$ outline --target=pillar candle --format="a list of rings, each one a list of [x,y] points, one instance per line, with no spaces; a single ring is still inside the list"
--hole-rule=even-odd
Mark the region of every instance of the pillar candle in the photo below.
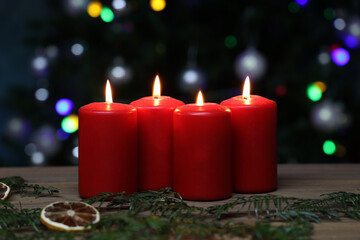
[[[268,192],[276,189],[277,185],[277,122],[277,106],[274,101],[255,95],[250,95],[250,82],[248,76],[245,82],[243,95],[237,96],[221,102],[221,106],[226,106],[230,108],[232,113],[233,143],[233,188],[234,192],[247,193],[255,193]]]
[[[79,193],[82,197],[87,198],[95,196],[102,192],[110,192],[115,193],[125,191],[129,193],[137,192],[137,112],[135,108],[129,105],[112,102],[111,89],[108,81],[107,86],[106,102],[91,103],[80,108],[79,113]]]
[[[230,110],[226,107],[213,103],[203,103],[201,92],[199,92],[197,103],[178,107],[174,112],[174,191],[180,194],[183,199],[192,200],[201,200],[203,201],[223,199],[231,196],[232,191],[231,172],[232,151],[231,134],[231,119]]]
[[[145,97],[135,101],[129,104],[137,108],[138,116],[138,143],[139,165],[139,190],[158,190],[167,187],[172,187],[172,142],[173,136],[172,132],[173,126],[173,113],[176,107],[183,105],[185,104],[183,102],[167,96],[161,96],[160,81],[158,76],[156,76],[153,92],[153,96]]]

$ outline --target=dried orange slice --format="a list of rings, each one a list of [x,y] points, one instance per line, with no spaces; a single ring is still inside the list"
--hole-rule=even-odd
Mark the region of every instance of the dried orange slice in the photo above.
[[[10,192],[10,187],[4,183],[0,182],[0,198],[1,200],[5,200],[8,196]]]
[[[90,205],[86,203],[74,201],[74,202],[63,201],[59,202],[52,203],[44,207],[41,212],[40,217],[41,222],[50,229],[56,230],[71,231],[81,231],[90,229],[90,226],[87,224],[97,224],[100,220],[100,214],[97,209]]]

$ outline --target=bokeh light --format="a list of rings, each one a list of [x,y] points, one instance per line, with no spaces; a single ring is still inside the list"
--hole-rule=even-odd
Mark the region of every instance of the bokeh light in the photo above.
[[[101,12],[100,16],[103,21],[109,23],[107,22],[112,22],[114,19],[114,15],[113,11],[109,8],[108,7],[104,7]]]
[[[298,4],[294,2],[290,2],[288,5],[288,10],[292,13],[298,13],[300,9],[299,5]]]
[[[78,146],[77,146],[75,147],[74,147],[72,151],[72,155],[76,158],[78,158],[79,153],[78,150]]]
[[[117,10],[121,10],[125,8],[126,6],[126,1],[124,0],[113,0],[112,4],[113,8]]]
[[[323,144],[323,150],[325,154],[330,155],[334,154],[336,150],[336,146],[334,142],[330,140],[326,140]]]
[[[31,157],[31,162],[35,165],[40,165],[44,163],[45,159],[45,157],[43,153],[41,152],[34,152]]]
[[[77,131],[78,129],[78,116],[74,114],[73,114],[64,118],[61,123],[61,126],[64,132],[69,133],[73,133]]]
[[[84,49],[83,45],[79,43],[76,43],[72,45],[71,50],[72,54],[76,56],[79,56],[83,54],[84,50]]]
[[[161,11],[165,9],[166,5],[166,1],[164,0],[150,0],[150,4],[151,8],[155,11]]]
[[[345,29],[346,25],[346,24],[345,20],[341,18],[337,18],[336,20],[335,18],[333,25],[334,23],[334,26],[336,29],[341,31],[341,30]]]
[[[322,93],[326,91],[327,87],[325,83],[321,81],[317,81],[313,83],[313,85],[318,87],[318,89],[319,87]]]
[[[284,85],[280,85],[275,88],[275,93],[277,97],[281,97],[285,95],[286,95],[287,91],[287,87]]]
[[[49,93],[47,89],[43,88],[40,88],[36,90],[35,93],[35,98],[39,101],[44,101],[48,99]]]
[[[357,48],[359,43],[358,44],[358,40],[357,37],[356,37],[352,35],[349,35],[345,37],[344,40],[345,45],[349,48],[353,48],[351,49]]]
[[[303,6],[307,4],[308,0],[296,0],[296,2],[298,5]]]
[[[314,102],[319,101],[322,97],[322,92],[320,88],[320,87],[317,86],[313,84],[312,83],[309,87],[308,85],[307,91],[307,95],[310,100]]]
[[[225,39],[224,41],[224,45],[228,48],[234,48],[237,44],[237,39],[236,37],[232,35],[228,35]]]
[[[48,65],[48,61],[45,57],[41,56],[40,56],[33,58],[32,64],[33,68],[38,71],[44,70],[46,69]]]
[[[349,53],[346,49],[342,48],[336,48],[338,49],[334,49],[331,53],[331,57],[333,61],[336,65],[341,66],[345,65],[349,62],[350,58],[350,54]]]
[[[60,115],[64,116],[70,114],[73,108],[73,102],[69,99],[65,98],[61,98],[63,99],[58,100],[55,106],[56,112]]]
[[[335,18],[336,14],[333,8],[326,8],[324,11],[324,17],[328,20],[333,20],[331,19]]]
[[[62,130],[64,129],[60,128],[57,132],[57,135],[59,139],[64,140],[68,139],[70,137],[70,133],[68,133]]]
[[[335,155],[338,157],[343,157],[345,156],[347,151],[345,147],[344,146],[340,144],[341,145],[337,145],[336,148]]]
[[[87,8],[87,11],[90,16],[94,18],[99,17],[102,11],[102,6],[101,2],[97,1],[94,1],[90,3]]]
[[[318,56],[318,60],[320,64],[324,65],[329,63],[331,59],[329,54],[326,52],[321,52]]]

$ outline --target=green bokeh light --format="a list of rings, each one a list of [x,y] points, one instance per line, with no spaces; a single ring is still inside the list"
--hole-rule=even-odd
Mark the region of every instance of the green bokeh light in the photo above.
[[[78,129],[78,116],[73,114],[64,118],[61,123],[61,126],[64,132],[69,133],[73,133],[77,131]]]
[[[114,14],[110,8],[106,7],[104,7],[101,12],[100,16],[103,21],[105,22],[109,22],[113,21],[114,17]]]
[[[288,6],[288,10],[292,13],[298,13],[300,9],[299,5],[298,4],[294,2],[290,2]]]
[[[335,18],[335,13],[334,9],[330,8],[326,8],[324,11],[324,17],[328,20],[333,20],[331,19]]]
[[[334,142],[330,140],[326,140],[323,145],[323,150],[325,154],[330,155],[334,154],[336,150],[336,146]]]
[[[229,35],[225,38],[224,43],[227,48],[234,48],[237,44],[237,39],[236,37],[232,35]]]
[[[311,85],[307,88],[307,95],[310,100],[315,102],[320,100],[322,97],[322,92],[320,87],[316,85],[313,84]]]

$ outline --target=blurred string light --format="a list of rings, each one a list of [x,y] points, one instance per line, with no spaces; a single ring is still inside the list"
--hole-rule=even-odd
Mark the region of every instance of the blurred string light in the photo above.
[[[113,0],[112,5],[114,9],[119,11],[125,9],[126,5],[127,5],[125,0]]]
[[[345,20],[341,18],[338,18],[334,20],[333,24],[335,28],[336,29],[340,31],[345,29],[346,25],[346,24]]]
[[[90,16],[94,18],[99,17],[102,11],[102,9],[103,7],[101,2],[97,1],[94,1],[90,2],[87,8],[87,11]]]
[[[227,48],[234,48],[237,44],[237,39],[236,37],[232,35],[229,35],[225,37],[224,44]]]
[[[31,156],[31,162],[35,165],[42,165],[45,161],[45,157],[43,153],[41,152],[34,152]]]
[[[61,98],[63,99],[58,100],[55,106],[56,112],[60,115],[64,116],[70,114],[73,108],[73,102],[69,99],[65,98]]]
[[[240,79],[243,79],[247,76],[251,76],[252,81],[256,81],[260,79],[265,73],[267,68],[267,63],[265,57],[260,53],[256,50],[251,48],[246,50],[242,53],[237,56],[235,63],[235,71],[237,75]]]
[[[58,54],[58,50],[57,46],[53,45],[49,45],[51,46],[46,47],[45,52],[46,56],[51,59],[56,58]]]
[[[78,56],[82,55],[84,51],[84,47],[83,45],[79,43],[76,43],[71,46],[71,51],[73,55]]]
[[[307,91],[307,95],[310,100],[314,102],[319,101],[322,97],[322,93],[321,89],[317,86],[313,84],[312,84],[308,86]]]
[[[346,49],[342,48],[337,48],[331,51],[331,57],[334,63],[339,66],[343,66],[347,64],[348,63],[350,59],[350,55],[349,53]]]
[[[73,133],[77,131],[78,129],[78,116],[74,114],[73,114],[64,118],[61,123],[61,126],[64,132],[69,133]]]
[[[345,147],[344,146],[340,144],[341,145],[337,145],[336,148],[335,155],[338,157],[343,157],[345,156],[347,151]]]
[[[348,35],[346,36],[345,36],[344,40],[344,44],[349,48],[353,49],[358,47],[359,43],[357,37],[356,37],[352,35]]]
[[[70,137],[70,133],[65,132],[61,127],[57,132],[57,137],[61,140],[65,140],[69,138]]]
[[[36,90],[35,93],[35,98],[39,101],[46,101],[48,99],[49,93],[47,89],[43,88],[40,88]]]
[[[206,79],[204,72],[199,68],[194,65],[195,66],[190,66],[183,70],[180,74],[178,85],[181,91],[186,92],[192,92],[198,89],[204,89],[206,84],[205,77]]]
[[[107,7],[103,7],[102,11],[101,12],[100,16],[103,21],[107,23],[112,22],[114,19],[114,15],[113,11],[109,8]]]
[[[323,144],[323,150],[325,154],[330,155],[334,154],[336,150],[336,146],[334,142],[330,140],[326,140]]]
[[[323,65],[325,65],[329,63],[331,59],[329,53],[325,52],[321,52],[320,54],[319,52],[318,59],[319,63]]]
[[[335,18],[336,14],[334,9],[332,8],[326,8],[324,11],[324,17],[328,20],[330,21],[331,20]]]
[[[129,82],[129,81],[131,78],[132,73],[130,68],[126,65],[124,63],[124,59],[120,57],[116,57],[113,61],[113,63],[108,70],[108,77],[111,81],[112,83],[119,84],[123,84]]]
[[[296,3],[301,6],[305,6],[307,4],[308,0],[295,0]]]
[[[23,138],[26,136],[27,136],[31,129],[31,125],[30,124],[27,120],[17,117],[13,117],[8,121],[6,129],[9,136],[13,138]]]
[[[66,11],[67,9],[68,13],[73,15],[82,12],[84,8],[85,10],[88,1],[86,0],[67,0],[63,1],[60,1],[64,4]]]
[[[77,146],[75,147],[74,147],[72,151],[72,155],[76,158],[78,158],[79,153],[78,150],[78,146]]]
[[[356,17],[349,20],[348,29],[347,27],[349,34],[351,34],[352,36],[359,37],[360,37],[360,19]]]
[[[287,87],[284,85],[278,85],[275,89],[275,93],[277,97],[284,97],[282,96],[286,95],[287,91]]]
[[[350,125],[351,121],[351,117],[346,113],[345,114],[344,104],[339,102],[335,103],[330,101],[324,101],[314,106],[314,107],[311,111],[311,121],[314,127],[321,131],[328,132],[332,132],[345,129]]]
[[[166,1],[164,0],[150,0],[150,5],[152,9],[152,10],[157,11],[161,11],[165,9],[166,5]]]
[[[313,83],[313,85],[318,87],[318,89],[319,87],[322,93],[326,91],[327,87],[327,86],[324,82],[320,81],[317,81]]]
[[[57,138],[56,137],[56,130],[51,126],[46,125],[44,126],[43,126],[34,133],[33,137],[33,141],[37,148],[37,152],[38,151],[42,152],[45,155],[50,156],[56,154],[59,149],[59,143]]]
[[[28,143],[24,148],[25,155],[26,153],[28,156],[32,156],[33,153],[36,152],[37,149],[35,144],[33,143]]]
[[[300,9],[300,6],[295,2],[290,2],[288,5],[288,10],[292,13],[298,13]]]
[[[35,71],[41,71],[46,70],[46,69],[48,65],[48,61],[46,57],[42,56],[38,56],[34,58],[32,62],[32,66]]]

